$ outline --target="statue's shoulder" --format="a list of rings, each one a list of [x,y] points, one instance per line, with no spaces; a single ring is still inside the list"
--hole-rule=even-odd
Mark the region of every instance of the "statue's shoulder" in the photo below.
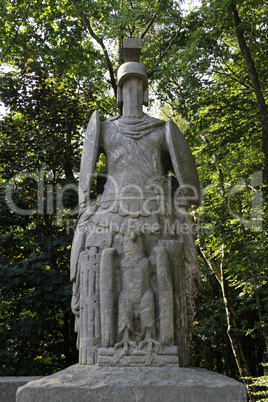
[[[143,122],[147,122],[148,124],[160,126],[164,126],[166,122],[163,120],[153,117],[150,116],[144,113],[143,118]]]
[[[105,122],[101,123],[101,131],[103,139],[107,137],[107,135],[111,139],[113,133],[121,134],[127,137],[130,137],[134,139],[140,139],[148,135],[153,132],[156,134],[155,129],[161,137],[164,135],[166,122],[162,120],[152,117],[148,116],[147,114],[143,114],[142,118],[136,118],[120,116],[116,116],[106,120]]]
[[[114,125],[115,122],[119,120],[121,116],[119,115],[115,115],[117,116],[114,116],[110,118],[106,119],[106,120],[101,122],[101,126],[106,127],[112,127],[110,126]]]
[[[110,139],[114,131],[115,122],[121,117],[119,116],[115,116],[113,117],[108,119],[100,123],[101,139],[103,140],[108,137]]]
[[[117,116],[114,116],[108,119],[103,122],[101,122],[101,125],[105,125],[104,126],[113,124],[113,123],[119,119],[120,119],[121,116],[119,115],[115,115]]]

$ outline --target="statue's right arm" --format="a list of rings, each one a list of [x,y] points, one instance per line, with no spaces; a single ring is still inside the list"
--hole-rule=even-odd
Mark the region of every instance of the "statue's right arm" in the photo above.
[[[72,282],[76,280],[78,266],[79,256],[83,250],[84,252],[86,236],[86,225],[83,224],[90,215],[90,194],[92,183],[94,177],[97,160],[99,155],[100,141],[100,127],[99,112],[95,111],[92,115],[87,128],[85,136],[80,166],[79,187],[79,213],[77,221],[77,227],[74,236],[72,246],[70,266],[71,270],[70,274]]]
[[[79,216],[81,216],[81,211],[89,205],[91,185],[94,177],[97,160],[99,155],[100,139],[100,127],[99,112],[95,111],[92,115],[88,125],[87,130],[85,136],[82,154],[80,167],[79,186]]]

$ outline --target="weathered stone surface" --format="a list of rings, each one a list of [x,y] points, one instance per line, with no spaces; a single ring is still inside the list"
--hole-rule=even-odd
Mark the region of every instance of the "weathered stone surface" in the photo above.
[[[171,367],[103,367],[74,365],[61,372],[27,384],[19,389],[17,393],[17,402],[63,402],[71,402],[75,401],[84,402],[96,401],[125,402],[143,401],[150,402],[168,402],[172,401],[181,402],[247,402],[246,391],[244,385],[228,377],[203,369]]]
[[[130,348],[126,355],[122,350],[118,349],[110,348],[100,348],[98,351],[98,366],[115,366],[119,365],[124,366],[155,366],[172,365],[176,365],[179,363],[178,358],[178,351],[176,346],[167,346],[158,351],[149,353],[143,350],[138,350],[135,348]]]
[[[143,113],[143,106],[148,104],[148,79],[146,68],[138,62],[142,41],[134,37],[124,40],[126,60],[117,71],[117,100],[121,115],[100,123],[97,111],[92,116],[86,132],[81,162],[79,185],[79,212],[77,226],[73,241],[71,257],[71,280],[73,284],[72,310],[75,315],[75,326],[80,364],[121,365],[174,365],[189,366],[189,355],[195,310],[194,299],[199,281],[199,265],[193,237],[192,223],[188,211],[189,204],[200,202],[200,186],[193,155],[183,135],[174,123],[152,118]],[[97,186],[96,200],[90,197],[97,159],[102,151],[105,155],[107,174],[102,174],[102,185]],[[174,347],[178,354],[165,355],[161,352],[165,347]],[[107,354],[99,351],[105,347]]]
[[[0,402],[15,402],[16,398],[16,392],[18,388],[24,385],[30,381],[36,380],[37,379],[41,377],[32,376],[26,377],[23,376],[19,377],[15,377],[11,376],[13,377],[0,377]]]

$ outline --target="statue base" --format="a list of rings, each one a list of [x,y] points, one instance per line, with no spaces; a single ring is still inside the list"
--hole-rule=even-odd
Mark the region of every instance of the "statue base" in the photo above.
[[[178,365],[178,350],[177,346],[166,346],[156,353],[149,353],[143,350],[139,350],[135,348],[131,348],[126,355],[122,349],[106,348],[100,348],[98,351],[98,366],[155,366]]]
[[[45,402],[71,402],[75,401],[84,402],[97,401],[122,402],[150,401],[157,402],[167,401],[186,402],[247,402],[245,386],[235,380],[220,374],[203,369],[193,368],[183,368],[176,366],[148,367],[110,367],[84,366],[76,364],[64,370],[38,380],[30,382],[17,390],[16,402],[28,402],[32,401]]]

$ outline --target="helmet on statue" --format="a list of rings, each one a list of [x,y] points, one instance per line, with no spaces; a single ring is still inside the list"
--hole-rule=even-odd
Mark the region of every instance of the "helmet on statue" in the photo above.
[[[125,61],[119,68],[117,74],[117,103],[120,108],[123,102],[122,91],[122,87],[124,83],[128,78],[132,77],[136,77],[141,78],[143,82],[144,94],[143,104],[148,107],[148,77],[147,72],[145,66],[139,63],[140,52],[141,54],[142,43],[141,39],[137,38],[128,38],[123,40],[123,47],[124,51]]]

